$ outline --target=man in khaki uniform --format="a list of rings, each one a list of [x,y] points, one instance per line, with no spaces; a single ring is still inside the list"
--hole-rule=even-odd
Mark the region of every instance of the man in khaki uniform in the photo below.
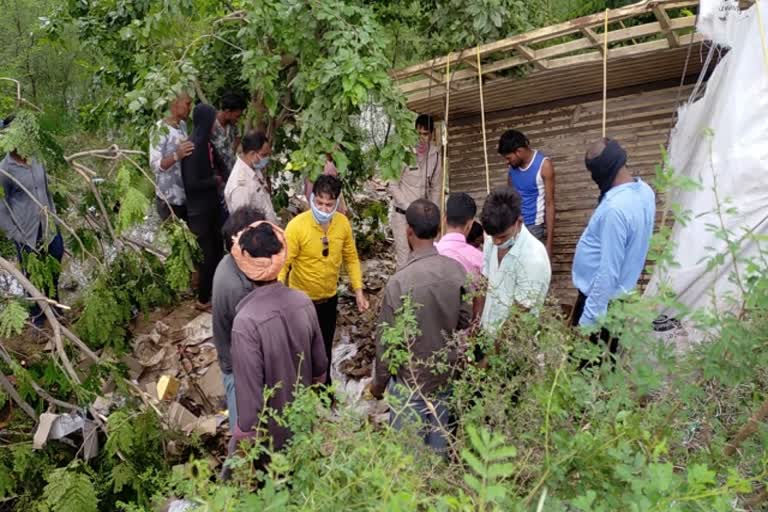
[[[393,209],[391,213],[391,224],[395,244],[396,260],[398,268],[402,268],[407,261],[410,251],[406,234],[407,224],[405,217],[405,213],[410,204],[421,197],[439,205],[441,197],[442,177],[442,164],[439,150],[434,138],[434,121],[431,116],[424,114],[418,116],[415,125],[419,135],[419,143],[415,149],[417,160],[417,166],[404,167],[399,182],[389,184],[389,189],[393,202]]]

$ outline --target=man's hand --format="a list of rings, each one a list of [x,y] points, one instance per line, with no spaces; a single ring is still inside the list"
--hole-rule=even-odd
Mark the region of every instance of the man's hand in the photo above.
[[[185,158],[191,154],[194,149],[194,143],[188,140],[184,140],[186,141],[181,142],[176,151],[176,155],[179,160]]]
[[[364,294],[362,289],[358,290],[355,290],[355,294],[358,311],[361,313],[363,313],[369,309],[369,303],[367,299]]]

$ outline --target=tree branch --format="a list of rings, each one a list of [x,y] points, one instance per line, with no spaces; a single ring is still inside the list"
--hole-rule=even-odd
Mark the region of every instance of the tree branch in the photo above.
[[[37,420],[37,415],[34,409],[25,401],[24,401],[8,378],[0,371],[0,385],[25,413],[36,422]]]
[[[57,319],[50,306],[46,300],[35,300],[45,315],[53,330],[53,341],[66,373],[75,384],[81,384],[80,380],[66,353],[61,336],[61,325]],[[0,267],[11,275],[25,290],[30,295],[34,297],[39,297],[44,295],[30,282],[18,268],[3,257],[0,257]]]
[[[27,378],[33,388],[39,396],[51,404],[70,410],[78,410],[81,408],[71,403],[54,398],[30,377]],[[4,347],[0,342],[0,358],[2,358],[5,363],[12,367],[13,364],[13,360]]]
[[[12,78],[6,77],[0,77],[0,80],[12,82],[16,84],[16,96],[17,106],[24,104],[33,108],[42,114],[43,110],[31,102],[25,99],[21,94],[21,83],[17,80]]]

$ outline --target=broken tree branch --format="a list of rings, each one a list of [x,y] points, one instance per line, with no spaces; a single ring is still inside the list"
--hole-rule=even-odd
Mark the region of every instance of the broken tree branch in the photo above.
[[[29,417],[35,421],[37,421],[37,415],[34,409],[25,401],[24,401],[8,378],[0,370],[0,385],[6,392]]]
[[[80,408],[73,404],[57,399],[52,396],[38,384],[31,377],[27,377],[28,382],[40,397],[51,404],[70,410],[79,410]],[[10,366],[13,366],[13,360],[4,347],[0,343],[0,358],[2,358],[4,362]]]
[[[61,336],[61,326],[54,313],[47,301],[41,300],[36,301],[52,328],[53,332],[53,339],[57,353],[67,374],[72,381],[77,384],[81,384],[80,380],[70,360],[66,353]],[[43,295],[26,277],[16,266],[4,258],[0,256],[0,267],[11,275],[25,290],[31,296],[38,297]]]

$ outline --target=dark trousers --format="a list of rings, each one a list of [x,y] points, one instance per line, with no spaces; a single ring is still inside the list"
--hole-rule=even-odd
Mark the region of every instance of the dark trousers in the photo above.
[[[331,380],[331,362],[333,342],[336,328],[337,317],[338,295],[321,301],[314,302],[319,324],[324,341],[328,364],[328,369],[326,373],[326,384],[330,386]]]
[[[605,328],[601,328],[599,332],[593,332],[590,336],[590,341],[597,345],[601,344],[608,347],[610,355],[613,357],[617,354],[619,346],[619,339],[615,337]],[[579,290],[579,295],[573,310],[571,325],[575,327],[579,325],[579,321],[583,313],[587,297]],[[590,366],[590,361],[582,360],[579,368],[585,368]]]
[[[168,206],[170,206],[162,199],[156,196],[156,208],[160,218],[162,221],[166,221],[171,215],[171,211]],[[186,206],[182,205],[170,205],[173,210],[174,215],[185,222],[187,219],[187,211]]]
[[[202,253],[202,260],[198,266],[199,281],[197,292],[199,302],[206,304],[210,302],[212,292],[213,280],[216,268],[223,255],[223,242],[220,230],[218,207],[204,214],[190,214],[187,222],[190,230],[196,237]]]
[[[37,253],[42,259],[49,255],[61,262],[63,258],[64,250],[63,238],[57,229],[57,233],[47,247],[42,247],[38,249],[16,242],[15,244],[20,265],[25,276],[29,277],[24,261],[25,256],[31,253]],[[34,302],[30,312],[31,317],[33,321],[38,327],[42,326],[44,320],[44,316],[40,307]],[[47,294],[50,299],[58,302],[58,291],[59,273],[54,273],[53,278],[53,290],[39,290]],[[39,247],[42,240],[42,225],[39,225],[36,246]]]

